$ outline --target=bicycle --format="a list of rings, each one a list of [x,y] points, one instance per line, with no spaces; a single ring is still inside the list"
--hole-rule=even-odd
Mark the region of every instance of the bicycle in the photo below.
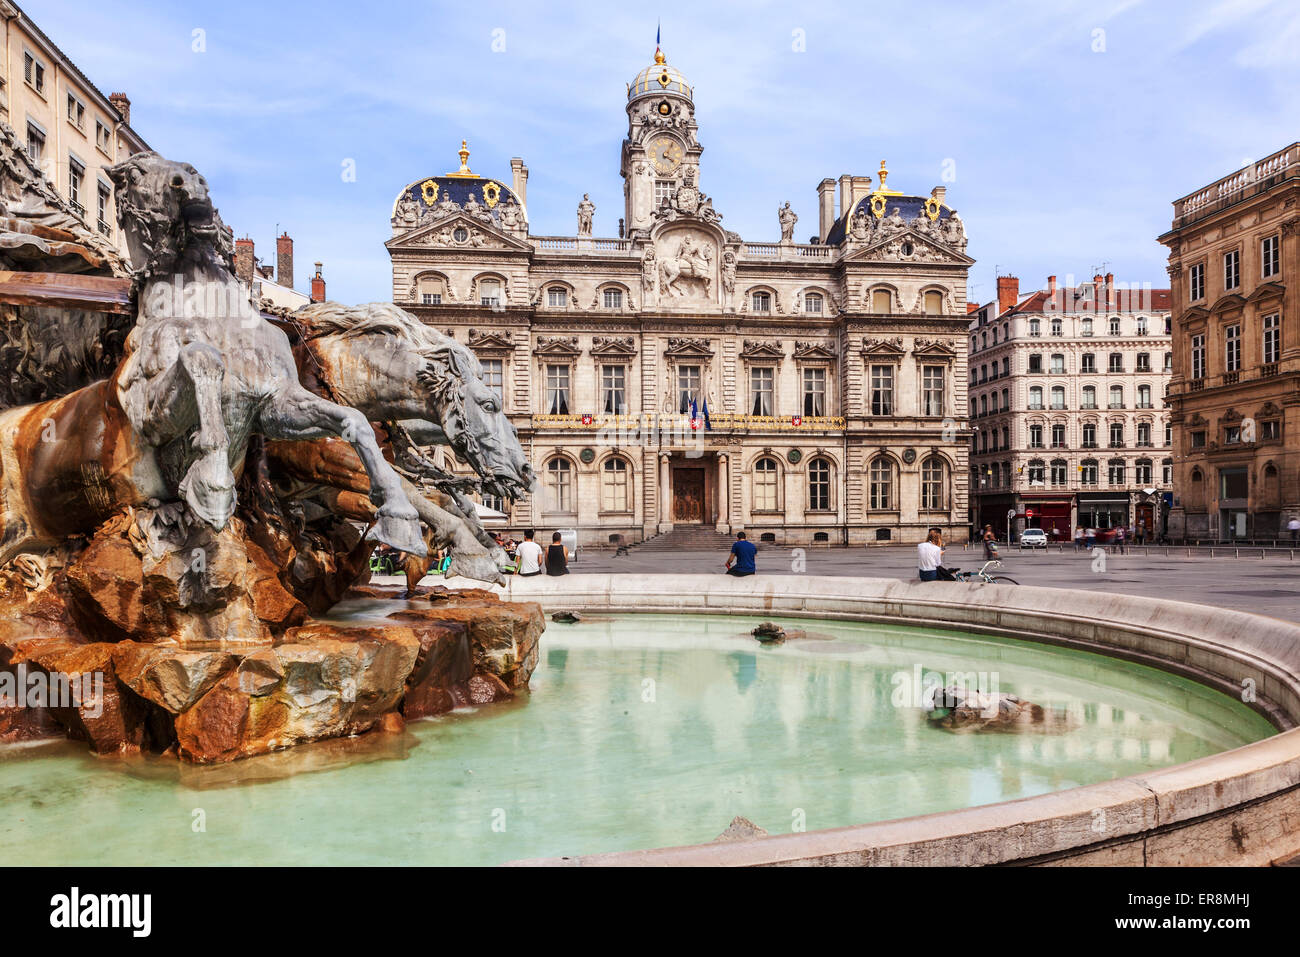
[[[971,583],[978,582],[986,584],[1006,584],[1019,585],[1018,581],[1004,576],[993,576],[988,573],[989,567],[1002,568],[1002,562],[996,558],[988,561],[977,571],[963,571],[956,569],[952,570],[952,581]]]

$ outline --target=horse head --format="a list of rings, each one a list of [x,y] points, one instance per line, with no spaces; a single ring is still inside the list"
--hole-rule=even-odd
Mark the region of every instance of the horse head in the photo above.
[[[174,271],[182,257],[193,259],[214,258],[228,268],[233,268],[231,232],[221,220],[211,200],[206,180],[191,165],[168,160],[154,152],[141,152],[105,170],[115,187],[118,222],[127,241],[137,285],[150,277]]]

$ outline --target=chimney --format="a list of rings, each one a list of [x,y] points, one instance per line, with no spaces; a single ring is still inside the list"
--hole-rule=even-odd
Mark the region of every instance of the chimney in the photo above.
[[[1107,272],[1104,277],[1106,290],[1106,303],[1113,304],[1115,300],[1114,293],[1114,280],[1113,273]]]
[[[126,94],[121,92],[112,92],[108,98],[110,102],[120,115],[123,123],[129,126],[131,121],[130,112],[130,101]]]
[[[835,201],[834,192],[835,184],[833,179],[825,178],[817,186],[819,215],[819,241],[825,241],[835,221]]]
[[[322,262],[315,262],[315,274],[311,280],[311,302],[315,303],[324,302],[326,298],[326,286],[325,281],[321,273]]]
[[[238,279],[242,282],[251,284],[254,277],[255,260],[254,253],[254,241],[247,237],[235,240],[235,272]]]
[[[528,169],[524,164],[521,158],[516,157],[511,159],[512,177],[512,188],[520,203],[526,205],[526,191],[528,176]]]
[[[853,188],[853,205],[856,206],[859,201],[870,195],[873,179],[869,176],[855,176],[852,178]]]
[[[937,186],[932,189],[931,198],[941,205],[945,204],[946,196],[946,186]]]
[[[1048,276],[1048,292],[1053,295],[1056,293],[1057,285],[1056,281],[1057,277],[1054,275]]]
[[[1019,279],[1014,276],[998,276],[997,281],[998,305],[998,315],[1003,314],[1012,309],[1017,305],[1019,298]]]
[[[839,177],[839,194],[840,216],[845,217],[851,215],[853,208],[853,177],[847,173]]]
[[[293,241],[285,231],[277,240],[277,251],[276,280],[279,284],[288,288],[293,288],[294,284],[293,251]]]

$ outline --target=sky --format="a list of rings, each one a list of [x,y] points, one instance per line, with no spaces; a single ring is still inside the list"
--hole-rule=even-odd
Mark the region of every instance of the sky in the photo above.
[[[295,238],[295,285],[306,292],[312,261],[322,260],[330,298],[349,303],[391,299],[391,270],[385,248],[393,199],[406,184],[456,169],[461,138],[469,140],[471,169],[510,184],[510,157],[521,156],[529,167],[528,208],[533,235],[573,235],[583,192],[596,204],[595,235],[615,237],[623,206],[619,165],[628,81],[652,61],[658,17],[664,54],[692,83],[702,154],[700,183],[729,228],[756,242],[779,239],[778,207],[788,199],[800,218],[794,235],[804,241],[817,230],[816,183],[846,173],[875,176],[881,160],[888,160],[889,186],[919,196],[942,184],[969,232],[971,302],[995,298],[995,275],[1018,275],[1023,289],[1107,271],[1123,282],[1167,287],[1166,252],[1154,238],[1170,226],[1173,201],[1300,138],[1300,3],[1295,0],[1008,0],[1004,2],[695,2],[674,5],[587,3],[304,2],[152,0],[20,0],[21,6],[104,93],[122,90],[132,99],[132,125],[154,149],[205,174],[224,220],[270,262],[278,228]]]

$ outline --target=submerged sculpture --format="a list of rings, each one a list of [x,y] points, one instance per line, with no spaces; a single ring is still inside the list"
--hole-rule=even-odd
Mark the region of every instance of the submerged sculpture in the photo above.
[[[421,557],[429,544],[453,550],[451,573],[498,581],[503,555],[478,521],[469,493],[477,490],[514,498],[530,489],[534,478],[516,436],[471,352],[389,304],[350,308],[326,302],[269,322],[233,274],[231,238],[195,168],[143,152],[107,170],[116,187],[119,223],[131,254],[132,326],[107,376],[70,392],[0,413],[0,672],[20,667],[51,675],[91,671],[103,676],[106,700],[15,711],[0,695],[0,741],[63,729],[99,750],[171,750],[196,762],[228,760],[329,736],[351,734],[466,703],[499,700],[528,685],[543,624],[539,608],[472,598],[403,613],[402,623],[380,629],[311,622],[368,576],[367,557],[376,540]],[[456,478],[435,466],[419,446],[443,443],[475,470],[475,478]]]

